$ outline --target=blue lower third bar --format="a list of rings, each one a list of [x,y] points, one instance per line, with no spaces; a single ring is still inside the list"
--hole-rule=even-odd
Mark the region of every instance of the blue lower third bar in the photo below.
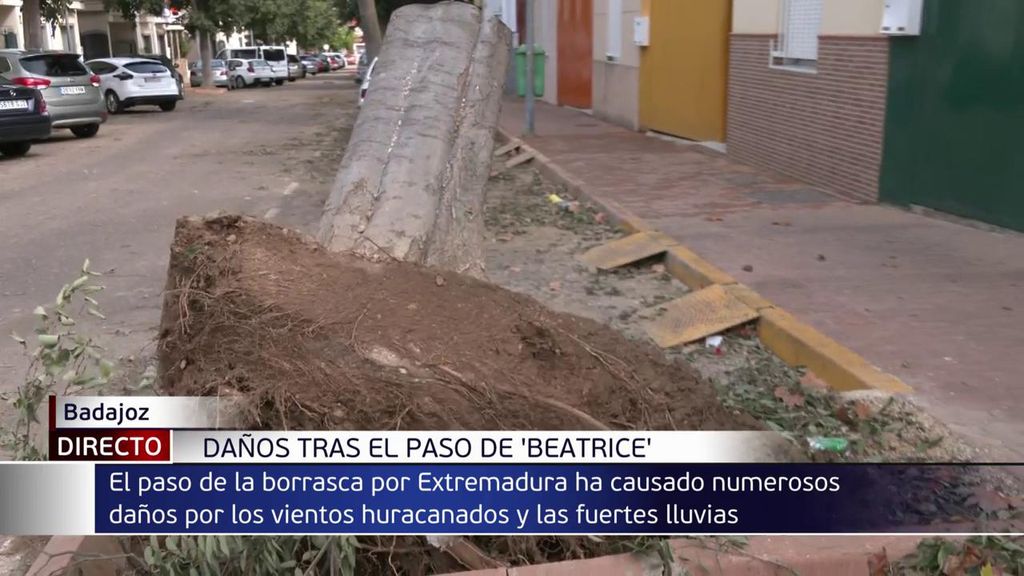
[[[766,464],[704,465],[682,464],[551,465],[96,465],[95,526],[96,533],[377,534],[584,534],[812,533],[927,532],[929,527],[963,521],[981,513],[964,495],[991,475],[984,467],[956,465],[858,465]]]

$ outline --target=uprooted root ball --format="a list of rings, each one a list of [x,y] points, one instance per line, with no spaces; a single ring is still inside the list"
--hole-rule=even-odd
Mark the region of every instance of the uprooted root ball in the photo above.
[[[629,341],[612,329],[593,321],[548,310],[533,299],[469,277],[401,262],[370,263],[354,255],[328,253],[306,236],[259,221],[234,216],[207,219],[187,218],[177,222],[163,310],[159,356],[162,386],[170,394],[236,396],[246,408],[240,426],[267,429],[413,430],[756,429],[753,419],[724,409],[711,387],[683,363],[669,362],[651,345]],[[465,540],[466,549],[512,565],[588,557],[624,550],[622,541],[571,537],[476,538]],[[415,537],[360,538],[359,574],[426,574],[462,570],[469,565]]]
[[[712,389],[684,364],[667,362],[651,345],[629,341],[608,327],[586,319],[550,311],[536,301],[476,279],[399,262],[369,263],[353,255],[328,253],[306,236],[262,222],[235,216],[206,219],[186,218],[177,222],[161,326],[160,367],[164,389],[178,395],[242,395],[252,414],[248,425],[271,429],[421,430],[710,429],[749,429],[756,426],[750,418],[724,410]]]

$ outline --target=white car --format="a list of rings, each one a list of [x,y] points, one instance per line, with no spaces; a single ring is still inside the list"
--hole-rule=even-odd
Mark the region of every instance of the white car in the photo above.
[[[289,77],[287,51],[284,46],[257,46],[241,48],[225,48],[218,53],[217,58],[227,60],[257,60],[264,61],[271,69],[273,82],[278,85],[282,85]]]
[[[239,89],[257,85],[271,86],[275,81],[274,74],[270,66],[265,61],[256,59],[249,60],[237,59],[228,60],[229,89]]]
[[[100,78],[100,91],[103,96],[106,109],[111,115],[139,105],[154,105],[165,111],[173,111],[181,96],[174,76],[168,68],[159,61],[136,58],[103,58],[86,62],[86,65]]]

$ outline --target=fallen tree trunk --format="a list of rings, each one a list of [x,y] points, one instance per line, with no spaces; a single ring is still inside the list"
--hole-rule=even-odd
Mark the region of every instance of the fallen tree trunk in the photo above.
[[[511,38],[510,32],[496,17],[481,23],[480,9],[463,2],[444,2],[431,5],[407,5],[393,14],[368,95],[354,128],[350,145],[340,167],[320,224],[319,241],[333,251],[352,251],[376,261],[391,259],[428,264],[482,277],[482,218],[483,190],[488,174]]]

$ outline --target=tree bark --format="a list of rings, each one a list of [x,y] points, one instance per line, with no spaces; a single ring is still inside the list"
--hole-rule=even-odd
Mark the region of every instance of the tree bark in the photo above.
[[[372,62],[373,58],[378,57],[382,46],[382,33],[376,8],[376,4],[375,0],[358,0],[359,18],[359,26],[363,33],[367,57],[367,63]]]
[[[22,7],[23,25],[23,29],[25,37],[25,47],[28,49],[42,49],[41,18],[41,0],[24,0]]]
[[[202,88],[215,88],[214,79],[211,68],[213,57],[213,53],[215,46],[215,33],[208,31],[197,31],[199,35],[199,41],[201,53]]]
[[[368,96],[359,115],[325,210],[319,233],[320,242],[333,251],[353,251],[371,259],[394,259],[428,264],[479,276],[483,275],[482,243],[483,189],[488,176],[511,38],[511,33],[495,18],[481,25],[480,10],[468,3],[446,2],[433,5],[409,5],[394,12]]]

